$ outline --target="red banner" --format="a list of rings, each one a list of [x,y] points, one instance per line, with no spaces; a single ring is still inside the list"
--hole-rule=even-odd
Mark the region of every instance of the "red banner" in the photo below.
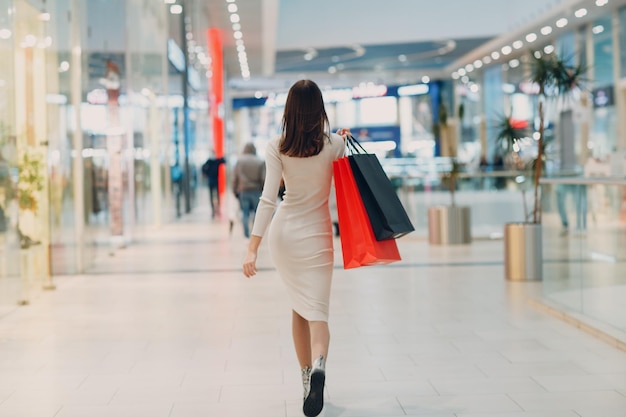
[[[213,130],[213,145],[216,158],[220,158],[224,157],[224,112],[223,108],[224,92],[223,65],[223,59],[222,38],[220,30],[213,28],[207,30],[206,34],[207,38],[208,52],[211,59],[211,76],[209,82],[209,98],[210,114]],[[219,193],[222,195],[226,187],[226,168],[223,163],[219,168]]]

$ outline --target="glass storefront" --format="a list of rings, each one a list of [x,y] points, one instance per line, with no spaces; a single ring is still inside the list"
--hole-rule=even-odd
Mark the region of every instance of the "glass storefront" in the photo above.
[[[95,260],[141,236],[145,226],[156,225],[173,218],[175,210],[170,191],[170,157],[173,128],[172,106],[169,89],[170,69],[168,58],[169,19],[165,3],[136,0],[84,1],[72,0],[0,0],[0,56],[4,62],[0,69],[0,241],[0,306],[29,301],[32,291],[52,286],[51,276],[86,271]],[[197,124],[207,123],[199,113]]]

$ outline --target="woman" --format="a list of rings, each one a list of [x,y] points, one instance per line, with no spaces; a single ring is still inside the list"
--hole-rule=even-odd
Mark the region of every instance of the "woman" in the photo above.
[[[292,331],[296,354],[301,368],[304,390],[303,412],[307,417],[317,416],[323,408],[323,394],[325,379],[325,365],[329,343],[328,313],[334,254],[331,220],[328,203],[333,171],[332,164],[334,160],[343,156],[345,147],[343,135],[349,134],[349,129],[341,129],[335,134],[330,133],[328,119],[319,87],[311,80],[300,80],[293,85],[288,94],[282,121],[282,135],[269,142],[266,154],[266,179],[243,266],[244,275],[249,278],[257,273],[256,263],[258,248],[267,229],[271,256],[281,277],[285,284],[292,304]],[[283,201],[272,218],[282,177],[286,190]]]

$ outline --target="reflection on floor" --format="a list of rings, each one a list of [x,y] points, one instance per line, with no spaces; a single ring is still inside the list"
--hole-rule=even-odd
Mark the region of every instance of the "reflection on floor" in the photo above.
[[[265,245],[261,250],[260,273],[251,281],[242,277],[239,265],[246,247],[240,226],[230,236],[227,220],[212,222],[206,209],[146,235],[133,246],[97,260],[95,269],[87,275],[56,279],[57,291],[41,293],[29,306],[17,308],[0,319],[0,417],[193,417],[222,416],[289,417],[302,415],[300,377],[290,335],[290,310],[281,281],[273,271]],[[326,406],[322,417],[396,417],[408,415],[451,417],[620,417],[626,416],[626,354],[529,305],[528,297],[541,291],[541,283],[507,283],[503,278],[501,241],[478,241],[463,247],[433,247],[417,236],[407,236],[399,241],[403,262],[388,266],[342,271],[337,257],[331,307],[331,349],[327,366]]]

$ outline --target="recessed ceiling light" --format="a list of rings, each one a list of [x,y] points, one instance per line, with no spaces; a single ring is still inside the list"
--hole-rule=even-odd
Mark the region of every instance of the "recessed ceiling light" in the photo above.
[[[581,18],[587,15],[587,9],[585,8],[581,8],[577,10],[576,10],[574,14],[577,18]]]
[[[562,18],[556,21],[556,26],[560,28],[565,27],[568,23],[568,19],[564,18]]]
[[[176,4],[172,4],[170,7],[170,13],[176,15],[181,14],[183,10],[183,7],[180,5]]]
[[[421,82],[426,84],[430,82],[430,77],[428,76],[423,76],[421,80],[421,81],[423,81]]]
[[[603,25],[597,25],[592,28],[592,30],[593,34],[597,34],[596,35],[601,33],[605,30]]]
[[[496,51],[494,51],[493,53],[492,51],[491,57],[495,60],[499,59],[500,57],[500,53]]]
[[[511,46],[507,46],[509,45],[502,47],[501,52],[505,55],[509,55],[512,51],[512,50]]]
[[[509,65],[511,68],[515,68],[519,66],[520,65],[520,61],[516,59],[512,59],[514,60],[509,61]]]
[[[514,41],[512,45],[514,49],[521,49],[523,46],[523,42],[520,40]]]
[[[233,3],[228,5],[228,11],[231,13],[236,13],[238,10],[238,8],[236,4]]]
[[[473,64],[475,68],[481,68],[483,66],[483,62],[480,60],[475,60]]]
[[[608,0],[596,0],[596,5],[600,7],[605,5],[608,4]]]
[[[552,45],[548,45],[544,47],[544,52],[547,54],[551,54],[553,51],[554,53],[555,47]]]
[[[544,35],[550,35],[548,34],[552,33],[552,27],[550,26],[545,26],[541,28],[540,32]]]
[[[465,69],[468,73],[473,71],[474,70],[474,66],[471,64],[467,64],[465,67]]]
[[[482,61],[484,64],[488,64],[492,62],[492,60],[491,56],[487,56],[483,57]]]
[[[537,38],[537,35],[534,33],[528,33],[530,34],[526,35],[526,41],[530,43],[534,42]]]
[[[462,76],[466,75],[467,72],[466,71],[464,68],[461,68],[457,71],[460,76]]]
[[[230,20],[232,23],[236,23],[240,22],[240,16],[236,13],[234,13],[230,15]]]
[[[453,72],[451,75],[452,78],[456,80],[460,78],[459,74],[457,72]]]

